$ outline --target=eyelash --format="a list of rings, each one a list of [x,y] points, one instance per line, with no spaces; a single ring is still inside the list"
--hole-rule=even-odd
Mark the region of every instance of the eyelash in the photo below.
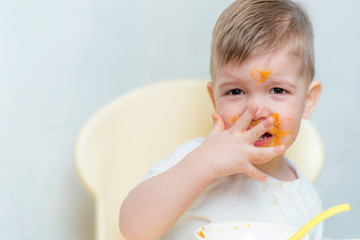
[[[229,90],[231,91],[227,92],[227,95],[244,95],[245,94],[243,90],[239,89],[232,89],[234,90]]]
[[[284,89],[280,88],[273,88],[270,90],[270,94],[281,95],[288,93],[289,92]],[[243,90],[239,89],[234,89],[229,91],[228,91],[226,95],[245,95],[245,92]],[[278,92],[279,90],[280,92],[280,93]],[[277,92],[279,93],[276,93]]]
[[[284,95],[282,94],[288,93],[285,89],[279,88],[272,88],[270,91],[271,94]],[[280,93],[276,93],[275,90],[279,90],[282,92]]]

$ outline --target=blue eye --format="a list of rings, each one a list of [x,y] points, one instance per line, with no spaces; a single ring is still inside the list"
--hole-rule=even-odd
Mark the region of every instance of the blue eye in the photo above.
[[[284,89],[280,88],[274,88],[270,90],[270,94],[277,94],[281,95],[286,93],[288,92]]]
[[[226,94],[231,95],[244,95],[245,94],[244,91],[243,91],[239,89],[234,89],[230,91]]]

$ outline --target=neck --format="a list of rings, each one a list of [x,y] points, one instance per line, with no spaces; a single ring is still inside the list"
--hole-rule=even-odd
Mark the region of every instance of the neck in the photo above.
[[[256,165],[256,167],[268,175],[278,180],[285,181],[292,181],[297,179],[298,177],[296,174],[295,170],[290,167],[288,163],[284,160],[284,155],[281,155],[274,158],[268,162],[264,164],[262,164]]]

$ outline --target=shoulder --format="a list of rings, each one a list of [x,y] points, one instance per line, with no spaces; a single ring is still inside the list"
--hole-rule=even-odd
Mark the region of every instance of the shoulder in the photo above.
[[[199,138],[196,138],[189,140],[175,148],[173,152],[171,153],[152,168],[148,173],[143,180],[145,180],[149,178],[159,174],[169,169],[175,165],[179,162],[188,154],[197,148],[203,143],[204,139],[203,137]]]
[[[322,203],[321,198],[316,188],[315,187],[305,176],[297,167],[295,163],[288,159],[287,160],[291,167],[295,170],[297,175],[298,175],[298,182],[296,190],[302,193],[304,197],[304,201],[308,207],[310,211],[314,214],[319,214],[322,210]]]

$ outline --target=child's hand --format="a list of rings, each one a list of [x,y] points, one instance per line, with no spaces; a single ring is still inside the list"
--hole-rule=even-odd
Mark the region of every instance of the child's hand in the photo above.
[[[258,110],[258,106],[254,104],[241,116],[231,128],[225,130],[225,125],[221,116],[214,114],[214,125],[212,130],[203,143],[199,150],[203,152],[206,156],[203,163],[205,168],[211,172],[214,178],[231,175],[237,173],[244,173],[260,181],[267,181],[267,176],[261,171],[254,166],[254,164],[262,164],[268,162],[274,157],[281,154],[286,150],[284,145],[273,147],[255,147],[254,144],[260,137],[274,125],[274,120],[271,116],[249,130],[248,129],[250,124]]]

